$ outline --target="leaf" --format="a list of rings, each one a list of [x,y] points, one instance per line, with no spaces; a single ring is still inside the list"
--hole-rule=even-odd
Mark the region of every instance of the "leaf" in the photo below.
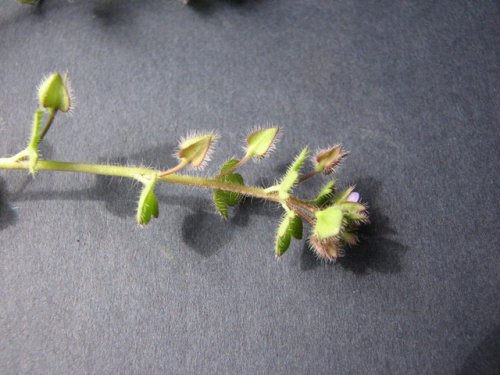
[[[240,162],[236,159],[231,159],[224,163],[220,169],[220,174],[224,174]]]
[[[283,236],[277,236],[276,240],[275,251],[275,255],[278,257],[282,256],[287,250],[289,248],[291,241],[291,236],[288,232]]]
[[[308,149],[306,146],[301,152],[295,159],[286,172],[278,186],[278,194],[281,199],[286,199],[289,197],[289,193],[292,189],[298,182],[300,170],[307,157],[308,153]]]
[[[66,74],[63,78],[59,73],[53,73],[42,81],[38,90],[38,97],[41,107],[46,108],[50,108],[54,110],[59,110],[63,112],[67,112],[70,110],[71,100],[69,84]]]
[[[290,219],[289,225],[289,229],[292,236],[298,240],[301,240],[303,236],[303,223],[301,219],[298,215],[294,215],[294,217]]]
[[[228,208],[236,205],[240,202],[242,198],[241,194],[234,192],[224,191],[219,189],[213,190],[213,201],[216,208],[223,218],[228,219]],[[218,180],[224,182],[232,184],[240,185],[244,185],[244,181],[242,176],[237,173],[231,173],[223,174],[235,165],[240,161],[232,158],[222,166],[220,170],[221,175],[217,177]]]
[[[334,180],[327,182],[320,191],[316,197],[313,202],[319,207],[321,207],[325,206],[329,203],[335,192],[335,186],[336,182],[337,181]]]
[[[213,145],[216,139],[217,138],[215,134],[209,133],[210,134],[197,135],[191,136],[186,138],[181,141],[179,146],[178,157],[182,160],[186,162],[186,164],[191,164],[194,168],[198,168],[202,167],[209,158],[212,151]]]
[[[282,220],[278,228],[275,243],[275,255],[278,257],[282,256],[286,252],[290,245],[291,241],[291,234],[289,228],[289,222],[290,220],[288,215],[285,215]]]
[[[246,157],[253,157],[262,158],[273,149],[279,130],[278,126],[272,128],[260,129],[253,132],[247,137]]]
[[[314,229],[314,235],[320,240],[338,235],[341,230],[342,226],[343,213],[340,207],[332,206],[320,211],[315,212],[316,222]]]
[[[154,189],[156,185],[156,179],[154,179],[143,183],[143,188],[140,195],[137,210],[137,216],[136,214],[137,223],[141,225],[145,225],[149,223],[152,217],[157,218],[159,214],[159,210],[158,203],[157,199],[154,193]]]
[[[281,221],[277,231],[275,243],[275,255],[278,257],[282,256],[287,250],[291,242],[291,238],[302,239],[303,224],[301,218],[292,211],[288,211]]]

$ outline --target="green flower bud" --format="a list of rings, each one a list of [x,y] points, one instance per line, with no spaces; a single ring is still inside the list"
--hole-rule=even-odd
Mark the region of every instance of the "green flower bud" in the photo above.
[[[259,129],[251,133],[247,138],[246,157],[251,158],[249,157],[264,158],[267,154],[273,150],[276,142],[279,131],[279,127],[272,127],[274,128]]]
[[[53,73],[42,81],[38,89],[38,98],[41,107],[46,109],[59,110],[63,112],[68,112],[71,108],[71,91],[67,75],[62,76],[58,73]]]
[[[195,168],[202,168],[210,158],[210,156],[213,150],[213,145],[217,138],[216,134],[209,133],[207,134],[189,136],[180,141],[179,150],[177,155],[181,161],[183,161]]]
[[[309,243],[311,248],[318,257],[319,258],[326,261],[335,261],[339,257],[344,256],[344,252],[340,245],[339,241],[335,237],[329,238],[325,240],[320,240],[317,236],[313,235],[309,239]]]
[[[314,160],[315,162],[315,171],[319,173],[323,173],[327,175],[333,172],[335,169],[349,153],[343,150],[341,146],[337,145],[328,149],[319,151],[316,155]]]

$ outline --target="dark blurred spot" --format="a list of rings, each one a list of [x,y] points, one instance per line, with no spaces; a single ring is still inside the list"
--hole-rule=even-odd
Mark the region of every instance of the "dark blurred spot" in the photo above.
[[[0,230],[2,230],[9,226],[14,224],[17,220],[17,215],[13,209],[9,206],[7,198],[7,191],[5,186],[5,182],[0,177]]]
[[[497,327],[479,343],[479,345],[468,355],[462,368],[458,374],[461,375],[491,375],[500,373],[500,328]]]

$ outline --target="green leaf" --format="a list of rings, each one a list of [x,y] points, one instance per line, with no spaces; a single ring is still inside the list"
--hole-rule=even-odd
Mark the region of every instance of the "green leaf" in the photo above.
[[[282,256],[287,250],[289,248],[291,241],[291,236],[288,232],[283,236],[277,236],[276,240],[275,251],[275,255],[278,257]]]
[[[224,163],[220,169],[220,174],[224,174],[230,170],[232,168],[239,163],[239,160],[235,159],[231,159]]]
[[[225,191],[219,189],[213,190],[213,201],[216,208],[223,218],[228,219],[228,208],[236,205],[240,202],[242,198],[241,194],[233,192]],[[220,170],[221,175],[217,177],[218,180],[224,182],[232,184],[240,185],[244,185],[244,181],[242,176],[237,173],[231,173],[223,174],[239,162],[239,161],[235,159],[231,159],[222,166]]]
[[[59,110],[63,112],[67,112],[70,110],[71,100],[69,84],[66,74],[63,78],[59,73],[52,73],[50,76],[43,80],[38,89],[38,98],[41,107],[55,110]]]
[[[300,170],[306,159],[308,154],[308,149],[306,146],[301,152],[295,159],[286,172],[278,186],[278,194],[281,199],[287,199],[291,190],[297,183],[299,178]]]
[[[287,250],[291,242],[292,236],[297,239],[302,239],[302,235],[303,227],[302,220],[292,211],[288,211],[282,219],[278,228],[275,243],[275,255],[278,257],[282,256]]]
[[[291,235],[295,238],[299,240],[301,240],[303,236],[303,223],[301,219],[298,215],[294,215],[290,220],[289,224],[289,228]]]
[[[338,235],[341,230],[342,226],[343,213],[341,208],[336,206],[332,206],[320,211],[315,212],[316,222],[314,229],[314,233],[318,238],[320,240]]]
[[[136,218],[139,225],[145,225],[149,223],[152,217],[157,218],[159,214],[159,210],[158,203],[157,199],[154,193],[154,189],[156,185],[156,178],[151,180],[143,183],[143,188],[140,195],[138,205]]]
[[[255,157],[260,158],[264,157],[267,153],[271,151],[274,146],[279,130],[278,126],[273,128],[261,129],[257,130],[250,134],[247,138],[246,157]]]
[[[314,202],[318,207],[322,207],[327,205],[331,200],[332,197],[335,192],[335,186],[336,182],[337,181],[334,180],[327,182],[320,191],[314,200]]]
[[[209,159],[213,144],[217,138],[215,134],[208,134],[198,135],[192,136],[182,140],[179,146],[178,157],[182,160],[191,165],[195,168],[199,168],[203,166],[205,162]]]
[[[275,255],[278,257],[282,256],[286,252],[290,245],[291,241],[291,234],[289,229],[289,225],[290,219],[288,215],[285,215],[282,220],[278,228],[275,243]]]

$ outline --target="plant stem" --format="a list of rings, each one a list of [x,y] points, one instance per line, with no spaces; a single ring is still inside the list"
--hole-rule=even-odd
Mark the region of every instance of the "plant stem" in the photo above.
[[[54,109],[50,109],[49,112],[49,117],[44,129],[43,130],[40,136],[38,143],[40,143],[43,139],[49,130],[55,118],[57,112],[58,111]]]
[[[244,156],[240,161],[230,168],[223,172],[219,174],[219,177],[222,176],[226,175],[231,173],[246,163],[250,160],[250,157],[248,156]]]
[[[291,196],[288,198],[288,202],[293,205],[299,207],[304,210],[312,214],[313,216],[317,209],[310,204],[309,204],[295,197]]]
[[[319,173],[314,170],[305,175],[300,178],[298,184],[302,183],[315,176]]]
[[[174,173],[177,172],[182,169],[188,165],[188,161],[185,159],[183,159],[179,164],[163,172],[159,172],[161,173],[157,176],[159,177],[163,177]]]
[[[291,203],[287,203],[287,207],[294,211],[300,218],[306,222],[312,227],[314,227],[314,223],[313,219],[302,212],[300,208],[292,205]]]
[[[203,178],[177,174],[170,174],[165,176],[159,177],[160,171],[144,168],[119,166],[100,164],[93,164],[66,162],[47,160],[40,160],[36,165],[36,170],[41,170],[71,172],[123,177],[141,180],[142,176],[158,176],[158,181],[176,184],[201,187],[201,188],[214,189],[238,193],[245,196],[253,197],[278,202],[282,200],[275,194],[266,192],[263,188],[228,183],[215,179]],[[29,161],[17,161],[12,158],[0,158],[0,169],[29,169]],[[294,203],[302,202],[294,197]]]

